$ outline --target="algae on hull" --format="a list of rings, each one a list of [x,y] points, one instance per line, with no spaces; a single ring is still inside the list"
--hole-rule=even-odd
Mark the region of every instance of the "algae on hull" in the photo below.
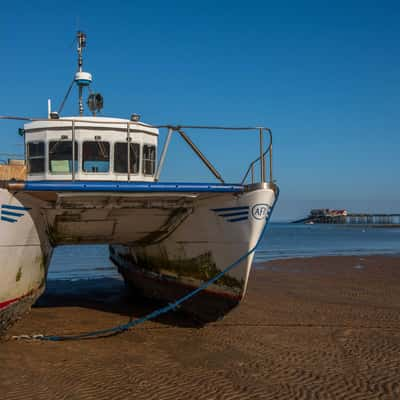
[[[18,271],[16,275],[16,282],[19,282],[22,276],[22,267],[19,267]]]
[[[160,274],[165,274],[166,271],[170,271],[171,273],[179,278],[190,278],[205,282],[213,278],[221,272],[217,267],[215,262],[213,260],[211,252],[207,252],[198,256],[190,258],[183,258],[171,260],[166,255],[164,256],[160,255],[159,257],[139,254],[135,254],[135,257],[128,255],[124,255],[124,258],[131,264],[136,265],[141,268],[146,270]],[[244,279],[240,280],[228,275],[224,275],[215,282],[216,285],[238,289],[242,289],[244,284]]]

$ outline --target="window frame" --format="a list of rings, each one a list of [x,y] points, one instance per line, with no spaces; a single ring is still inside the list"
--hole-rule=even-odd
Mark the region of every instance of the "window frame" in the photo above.
[[[132,175],[140,175],[142,157],[141,152],[142,145],[138,142],[126,141],[117,141],[113,143],[113,172],[114,174],[123,175],[127,175],[128,173],[129,168],[128,161],[128,149],[130,149],[130,145],[137,145],[139,150],[138,155],[139,158],[137,172],[133,172],[132,169],[129,173]],[[126,153],[127,158],[126,162],[127,168],[125,172],[120,172],[115,170],[115,162],[116,158],[115,157],[116,153],[115,150],[115,146],[118,144],[122,144],[127,146],[127,155]]]
[[[156,172],[157,152],[157,147],[155,144],[151,143],[143,143],[142,146],[142,174],[145,176],[154,176]],[[149,159],[145,159],[144,155],[146,146],[155,148],[154,149],[154,160]],[[153,172],[150,174],[146,173],[145,170],[145,162],[148,161],[153,161]]]
[[[33,141],[26,142],[26,158],[28,173],[28,175],[42,175],[46,173],[46,141],[44,140],[31,140]],[[41,156],[30,156],[29,153],[30,153],[28,149],[30,144],[43,144],[43,155]],[[35,160],[36,159],[43,159],[43,170],[40,172],[30,172],[30,161],[31,159]]]
[[[87,174],[94,175],[105,174],[109,175],[111,173],[112,159],[112,142],[104,140],[97,140],[91,139],[93,140],[83,140],[81,143],[81,160],[80,165],[82,173]],[[85,143],[104,143],[108,144],[108,163],[109,163],[107,171],[93,172],[95,171],[86,171],[84,168],[84,161],[85,163],[84,154],[84,147]]]
[[[75,161],[75,167],[75,173],[79,172],[78,171],[79,165],[79,154],[78,156],[79,147],[78,143],[75,139],[75,160],[73,160],[73,140],[68,138],[69,139],[52,139],[48,140],[47,146],[47,150],[48,164],[47,162],[48,173],[52,175],[71,175],[72,177],[72,170],[73,170],[72,166]],[[64,160],[67,161],[71,161],[71,171],[65,172],[56,172],[52,171],[51,167],[50,148],[52,143],[59,143],[57,142],[66,143],[71,143],[71,160]]]

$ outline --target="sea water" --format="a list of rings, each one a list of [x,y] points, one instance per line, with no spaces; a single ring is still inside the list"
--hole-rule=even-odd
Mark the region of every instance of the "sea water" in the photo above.
[[[255,257],[255,262],[286,258],[319,256],[326,255],[356,255],[360,256],[374,254],[400,254],[400,228],[380,228],[364,226],[332,225],[318,224],[310,225],[275,223],[270,223],[258,248]],[[49,271],[49,280],[72,280],[114,278],[119,279],[119,275],[108,257],[108,245],[81,245],[79,246],[61,246],[55,249]]]
[[[308,257],[328,255],[361,255],[384,254],[400,254],[400,228],[388,228],[359,225],[344,225],[322,224],[307,225],[303,224],[289,224],[271,223],[268,227],[255,255],[255,260],[260,261],[276,259],[300,257]]]

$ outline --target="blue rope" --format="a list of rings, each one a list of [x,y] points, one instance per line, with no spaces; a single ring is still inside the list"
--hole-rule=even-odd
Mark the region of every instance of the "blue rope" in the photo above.
[[[207,288],[227,273],[237,266],[257,249],[268,225],[269,220],[271,216],[279,195],[279,189],[277,188],[275,201],[271,209],[263,229],[254,247],[247,252],[230,265],[208,281],[204,282],[197,288],[173,302],[142,317],[124,324],[110,328],[77,335],[65,336],[54,336],[50,335],[46,336],[37,336],[36,339],[47,341],[58,341],[77,340],[101,337],[118,334],[126,331],[131,328],[175,309],[180,305]]]

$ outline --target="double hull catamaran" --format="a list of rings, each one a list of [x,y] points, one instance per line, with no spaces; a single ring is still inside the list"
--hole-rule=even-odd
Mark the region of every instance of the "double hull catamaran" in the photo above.
[[[0,118],[22,120],[26,123],[20,133],[24,135],[25,147],[25,161],[18,163],[10,162],[0,168],[0,333],[24,314],[44,291],[47,273],[53,250],[58,245],[75,244],[108,243],[110,257],[129,286],[143,296],[170,302],[188,293],[236,262],[237,266],[182,305],[183,309],[206,321],[216,320],[237,305],[245,294],[255,248],[262,236],[278,194],[278,189],[272,178],[272,134],[268,127],[238,127],[165,125],[159,126],[144,124],[136,113],[128,119],[97,117],[96,112],[101,110],[103,101],[100,94],[91,93],[87,103],[94,116],[83,116],[83,89],[91,84],[92,75],[82,70],[82,51],[86,43],[86,36],[78,31],[78,70],[63,102],[60,111],[73,85],[77,85],[79,92],[79,117],[60,117],[60,113],[49,111],[47,119],[33,118],[5,117]],[[188,130],[207,130],[220,131],[256,131],[259,135],[259,155],[250,165],[240,183],[228,185],[187,134]],[[217,179],[219,183],[195,183],[161,182],[160,177],[173,133],[180,136]],[[157,160],[159,132],[165,128],[166,136],[161,153]],[[269,139],[264,144],[264,135]]]

